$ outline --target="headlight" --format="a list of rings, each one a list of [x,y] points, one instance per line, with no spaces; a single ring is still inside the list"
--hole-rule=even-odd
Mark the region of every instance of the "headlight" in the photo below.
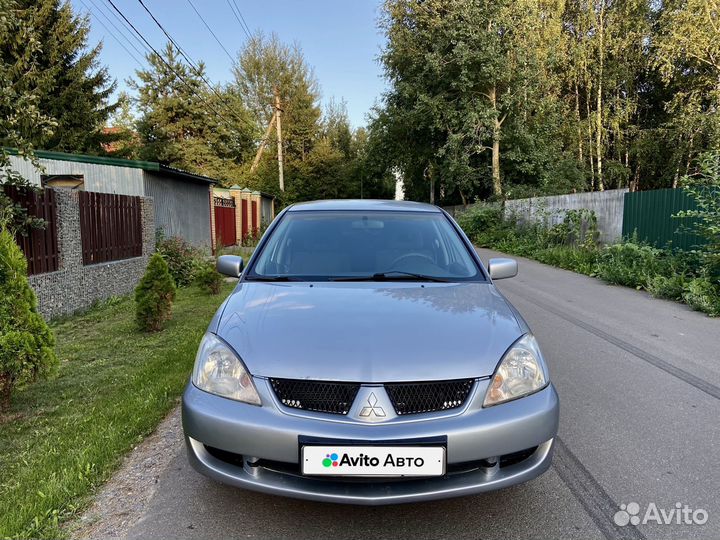
[[[530,334],[526,334],[515,343],[506,353],[498,366],[487,390],[483,405],[485,407],[516,399],[533,393],[545,387],[547,383],[547,379],[538,345],[534,337]]]
[[[202,390],[216,395],[251,404],[260,405],[261,401],[249,373],[239,358],[222,340],[210,333],[206,333],[200,345],[196,359],[192,377],[193,384]]]

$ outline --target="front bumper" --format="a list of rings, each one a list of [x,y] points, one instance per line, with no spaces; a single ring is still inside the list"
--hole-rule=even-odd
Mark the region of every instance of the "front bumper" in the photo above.
[[[208,394],[189,383],[183,397],[182,415],[189,461],[196,470],[222,483],[273,494],[330,502],[377,505],[429,500],[466,495],[503,488],[533,479],[549,468],[552,456],[553,440],[557,433],[559,404],[556,392],[552,385],[537,393],[515,401],[484,409],[480,406],[489,381],[479,380],[467,406],[457,414],[438,418],[418,418],[386,423],[372,424],[294,414],[278,404],[266,380],[255,380],[264,406],[253,406]],[[375,441],[447,438],[448,475],[438,477],[414,479],[366,479],[362,481],[302,476],[298,473],[261,465],[267,463],[299,464],[299,437],[362,442],[370,445]],[[536,447],[524,460],[505,466],[487,466],[480,461],[521,452]],[[208,447],[231,453],[243,458],[233,460],[221,459]]]

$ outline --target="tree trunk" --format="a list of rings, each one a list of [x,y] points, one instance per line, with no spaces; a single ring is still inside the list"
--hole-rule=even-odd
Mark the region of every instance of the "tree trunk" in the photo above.
[[[578,143],[578,160],[581,164],[583,161],[583,138],[581,120],[580,112],[580,108],[579,85],[576,79],[574,86],[575,92],[575,112],[577,125]]]
[[[640,177],[640,166],[639,163],[635,170],[634,179],[630,181],[629,186],[629,191],[632,192],[638,191],[640,186],[639,187]]]
[[[585,98],[586,105],[588,140],[588,156],[591,174],[590,181],[590,191],[595,191],[595,171],[594,164],[593,147],[592,143],[593,139],[592,134],[592,119],[590,103],[591,97],[591,85],[586,83],[586,100]]]
[[[597,183],[598,191],[604,191],[603,172],[603,160],[602,137],[602,102],[603,80],[604,56],[604,18],[605,0],[601,0],[601,7],[599,12],[598,25],[599,53],[598,79],[597,92],[596,115],[596,148],[597,170]]]
[[[496,95],[496,88],[492,87],[489,94],[491,103],[495,113],[495,117],[493,121],[493,133],[492,156],[492,175],[493,193],[496,197],[500,197],[502,194],[502,189],[500,173],[500,137],[502,120],[498,117],[499,113],[497,108]]]
[[[431,204],[435,204],[435,193],[434,178],[432,168],[432,164],[429,163],[426,167],[424,171],[425,180],[429,180],[430,194],[429,200]]]

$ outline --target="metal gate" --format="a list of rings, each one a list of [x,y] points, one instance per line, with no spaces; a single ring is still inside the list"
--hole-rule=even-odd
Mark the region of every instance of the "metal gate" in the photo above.
[[[237,244],[236,226],[236,211],[234,199],[229,199],[218,197],[214,197],[215,226],[216,244],[223,247],[232,246]]]

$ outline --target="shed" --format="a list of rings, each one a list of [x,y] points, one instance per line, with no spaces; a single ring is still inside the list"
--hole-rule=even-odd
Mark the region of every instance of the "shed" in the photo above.
[[[154,209],[156,226],[166,237],[179,236],[196,246],[207,250],[211,250],[211,220],[210,216],[212,187],[217,180],[152,162],[38,150],[35,154],[45,171],[39,171],[28,161],[16,155],[10,155],[11,167],[35,185],[59,187],[104,193],[152,197]]]

